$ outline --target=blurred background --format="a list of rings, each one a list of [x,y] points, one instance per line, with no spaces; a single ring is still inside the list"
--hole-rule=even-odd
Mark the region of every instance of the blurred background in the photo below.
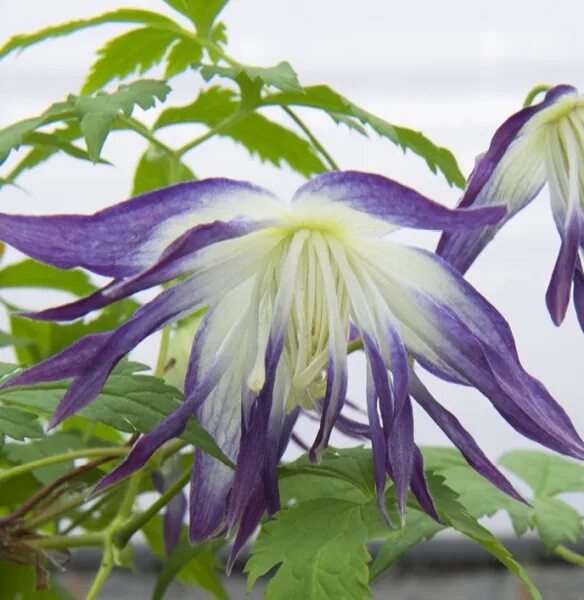
[[[288,59],[304,84],[327,83],[359,105],[391,122],[424,131],[434,142],[452,149],[467,176],[477,155],[485,150],[497,126],[521,105],[527,92],[538,83],[569,83],[584,87],[584,37],[581,30],[584,8],[571,0],[516,0],[512,2],[488,0],[396,3],[385,0],[361,0],[357,3],[334,0],[232,0],[223,13],[230,41],[230,53],[242,62],[266,66]],[[543,299],[559,246],[545,189],[532,205],[511,222],[471,268],[467,278],[504,314],[511,324],[524,366],[542,380],[571,416],[580,432],[584,432],[584,338],[571,308],[561,329],[552,326]],[[6,186],[0,192],[2,211],[35,214],[66,212],[89,213],[129,197],[135,162],[143,150],[143,142],[131,134],[118,133],[108,139],[103,154],[115,167],[91,165],[58,156],[19,180],[24,190]],[[0,62],[0,127],[38,113],[68,93],[78,91],[98,46],[126,26],[104,26],[43,44]],[[377,172],[398,180],[451,207],[460,195],[439,176],[431,174],[421,159],[373,136],[368,140],[308,110],[302,115],[341,167]],[[229,141],[214,139],[188,155],[186,161],[198,177],[221,176],[249,179],[288,199],[302,180],[297,174],[258,163]],[[534,446],[514,432],[479,393],[424,376],[437,398],[455,412],[494,460],[507,449]],[[87,0],[81,2],[20,0],[0,3],[0,41],[44,26],[121,7],[120,0]],[[193,73],[174,78],[168,106],[191,102],[203,82]],[[416,416],[416,440],[422,445],[445,444],[447,440],[420,410]],[[363,365],[359,357],[351,357],[350,394],[355,401],[363,402]],[[61,300],[55,295],[30,298],[30,294],[14,293],[14,301],[34,307],[47,306]],[[433,249],[438,238],[434,233],[399,234],[406,242]],[[195,135],[192,128],[164,130],[160,136],[174,146]],[[152,365],[155,360],[157,339],[153,336],[133,356]],[[157,0],[134,0],[130,5],[164,11],[164,4]],[[510,531],[506,518],[497,516],[491,525],[497,533]],[[18,253],[9,250],[4,260],[15,260]],[[305,423],[304,437],[309,438],[312,424]],[[150,122],[154,111],[138,116]],[[349,443],[337,436],[333,443]]]

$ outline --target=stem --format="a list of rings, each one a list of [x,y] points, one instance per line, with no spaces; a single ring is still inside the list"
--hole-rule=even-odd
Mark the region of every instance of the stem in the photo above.
[[[104,457],[109,456],[113,458],[125,455],[129,452],[130,448],[126,447],[106,447],[102,448],[96,448],[82,449],[48,457],[17,466],[0,473],[0,484],[15,477],[31,471],[37,468],[69,461],[78,458]]]
[[[74,547],[89,546],[101,546],[104,542],[104,537],[103,533],[88,533],[75,536],[62,535],[40,538],[28,542],[36,548],[51,549],[65,549]]]
[[[167,359],[169,347],[170,335],[170,331],[169,327],[164,327],[162,331],[160,346],[156,365],[154,373],[155,376],[160,378],[164,377],[165,370]]]
[[[298,126],[301,129],[312,144],[323,157],[329,166],[330,170],[339,171],[340,169],[338,165],[306,125],[288,106],[282,105],[282,109]]]
[[[236,111],[215,126],[210,129],[204,134],[181,147],[175,152],[179,157],[183,155],[222,131],[221,130],[243,117],[246,113],[244,112]]]
[[[530,91],[526,97],[524,102],[523,107],[529,107],[540,93],[547,92],[553,86],[549,84],[539,84],[530,90]]]
[[[140,135],[154,145],[168,154],[176,157],[177,153],[171,148],[165,144],[155,136],[152,133],[146,126],[137,120],[120,113],[117,117],[119,122]]]
[[[190,478],[190,469],[183,473],[181,477],[174,482],[154,503],[143,512],[130,517],[126,522],[119,527],[114,535],[114,543],[118,548],[122,548],[126,546],[133,534],[139,530],[178,494],[188,482]]]
[[[347,354],[350,354],[358,350],[364,349],[363,348],[363,341],[359,338],[352,341],[347,344]]]
[[[86,600],[95,600],[98,596],[101,590],[113,568],[114,564],[114,550],[110,540],[107,540],[105,545],[100,567],[89,591],[86,596]]]
[[[562,545],[557,546],[553,552],[568,562],[584,568],[584,555],[575,552]]]

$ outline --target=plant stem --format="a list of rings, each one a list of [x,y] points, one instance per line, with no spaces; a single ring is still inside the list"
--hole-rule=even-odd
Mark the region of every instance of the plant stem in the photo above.
[[[170,335],[170,331],[169,327],[164,327],[162,331],[160,344],[157,361],[154,373],[155,376],[161,378],[164,376],[168,353],[169,347]]]
[[[113,568],[114,564],[114,549],[111,540],[107,540],[105,545],[101,563],[99,569],[90,589],[86,596],[86,600],[95,600],[98,596],[101,590]]]
[[[539,84],[530,90],[530,91],[526,97],[524,102],[523,107],[529,107],[540,93],[546,92],[553,87],[549,84]]]
[[[117,120],[128,128],[134,131],[150,142],[152,144],[171,156],[177,156],[177,152],[165,144],[155,136],[153,134],[143,123],[131,117],[121,114],[117,115]]]
[[[576,565],[584,568],[584,555],[575,552],[562,545],[555,548],[554,553],[561,557],[566,561]]]
[[[183,155],[219,133],[226,127],[243,117],[246,113],[244,112],[236,111],[215,126],[210,129],[204,134],[181,147],[175,152],[179,157]]]
[[[189,468],[147,509],[143,512],[135,515],[131,517],[119,527],[113,537],[115,545],[119,548],[125,547],[134,533],[140,529],[162,509],[172,498],[178,494],[189,481],[191,471]]]
[[[72,460],[78,458],[104,457],[109,456],[112,458],[123,456],[129,452],[130,448],[126,447],[105,447],[101,448],[87,448],[51,456],[14,467],[0,473],[0,484],[15,477],[31,471],[38,468]]]
[[[104,533],[86,533],[74,536],[60,535],[35,539],[28,542],[36,548],[51,549],[62,549],[85,546],[101,546],[104,542]]]
[[[282,105],[281,107],[284,112],[290,116],[290,117],[304,133],[316,149],[322,156],[328,164],[330,170],[337,171],[341,169],[308,127],[288,106]]]

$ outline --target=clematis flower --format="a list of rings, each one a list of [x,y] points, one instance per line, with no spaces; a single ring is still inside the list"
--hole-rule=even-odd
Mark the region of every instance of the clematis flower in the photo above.
[[[573,86],[559,85],[550,89],[540,103],[520,110],[503,123],[496,132],[486,153],[479,157],[458,207],[482,207],[504,203],[508,210],[506,217],[498,223],[472,232],[454,231],[444,232],[436,252],[464,273],[503,225],[536,197],[544,185],[548,184],[553,215],[561,240],[560,249],[546,294],[546,302],[553,322],[558,326],[563,321],[568,307],[572,288],[575,308],[581,326],[584,331],[584,274],[580,255],[584,250],[584,99]]]
[[[0,216],[0,238],[33,257],[64,269],[79,266],[114,279],[100,291],[72,303],[28,316],[43,320],[72,320],[138,291],[173,280],[177,281],[139,309],[118,330],[85,336],[57,355],[17,375],[7,386],[26,385],[69,377],[74,378],[50,421],[54,426],[96,398],[115,364],[152,332],[207,307],[194,339],[184,386],[185,399],[178,409],[138,441],[126,459],[98,485],[107,486],[141,467],[159,446],[182,433],[190,416],[195,416],[235,466],[234,470],[200,450],[196,451],[190,495],[190,536],[194,543],[213,535],[237,530],[233,557],[254,530],[265,510],[272,515],[279,507],[276,466],[288,442],[299,412],[306,409],[320,414],[320,425],[309,454],[316,460],[327,445],[334,425],[372,441],[374,473],[380,510],[385,511],[383,496],[388,474],[393,480],[399,509],[403,515],[406,495],[410,489],[427,512],[437,518],[424,477],[422,458],[414,440],[411,396],[423,407],[477,471],[513,497],[521,498],[501,472],[491,463],[459,421],[433,398],[413,371],[410,356],[439,377],[480,390],[508,422],[523,435],[566,455],[584,459],[584,445],[564,411],[539,382],[521,367],[511,332],[503,317],[447,263],[432,253],[392,242],[390,234],[402,227],[456,231],[494,225],[506,213],[502,207],[450,210],[396,182],[377,175],[354,172],[324,174],[301,187],[287,205],[268,192],[247,183],[218,179],[180,184],[135,198],[90,216]],[[347,341],[359,334],[367,360],[367,427],[341,416],[347,388]]]

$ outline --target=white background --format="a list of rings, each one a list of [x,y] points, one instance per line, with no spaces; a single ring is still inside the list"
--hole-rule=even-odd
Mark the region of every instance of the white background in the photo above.
[[[452,149],[467,175],[477,154],[484,151],[495,128],[520,106],[528,90],[540,82],[584,84],[584,38],[581,27],[584,11],[574,0],[514,0],[451,0],[414,2],[314,0],[234,0],[223,13],[230,39],[230,53],[244,63],[267,65],[289,59],[303,84],[328,83],[358,104],[396,124],[421,129],[436,142]],[[534,203],[509,224],[471,269],[467,278],[510,320],[525,368],[541,379],[572,416],[580,432],[584,432],[584,338],[571,307],[561,329],[554,328],[545,309],[544,294],[559,246],[545,190]],[[10,187],[0,190],[1,210],[26,213],[89,212],[125,199],[130,193],[132,171],[143,144],[135,135],[118,134],[106,143],[104,154],[116,167],[97,167],[60,157],[21,178],[25,192]],[[80,86],[96,48],[109,37],[125,30],[125,26],[107,26],[41,45],[0,62],[0,127],[38,112]],[[388,142],[373,137],[368,140],[335,125],[328,118],[306,112],[306,119],[341,167],[373,171],[395,178],[452,207],[459,193],[429,171],[422,160],[411,154],[404,155]],[[511,429],[478,392],[427,378],[436,396],[458,415],[493,459],[509,448],[535,446]],[[187,161],[199,177],[219,175],[252,180],[288,198],[302,181],[297,175],[255,162],[228,141],[216,139],[189,154]],[[0,2],[0,40],[47,25],[120,7],[116,0]],[[194,73],[172,80],[171,105],[191,102],[202,82]],[[445,439],[424,414],[416,414],[416,435],[420,444],[445,443]],[[352,361],[351,397],[358,401],[363,394],[359,359]],[[406,240],[433,249],[437,235],[413,232]],[[156,340],[148,340],[134,357],[153,364]],[[166,142],[177,145],[199,132],[192,129],[167,134]],[[143,0],[132,4],[165,12],[163,1]],[[37,307],[54,303],[55,297],[41,296],[28,303]]]

